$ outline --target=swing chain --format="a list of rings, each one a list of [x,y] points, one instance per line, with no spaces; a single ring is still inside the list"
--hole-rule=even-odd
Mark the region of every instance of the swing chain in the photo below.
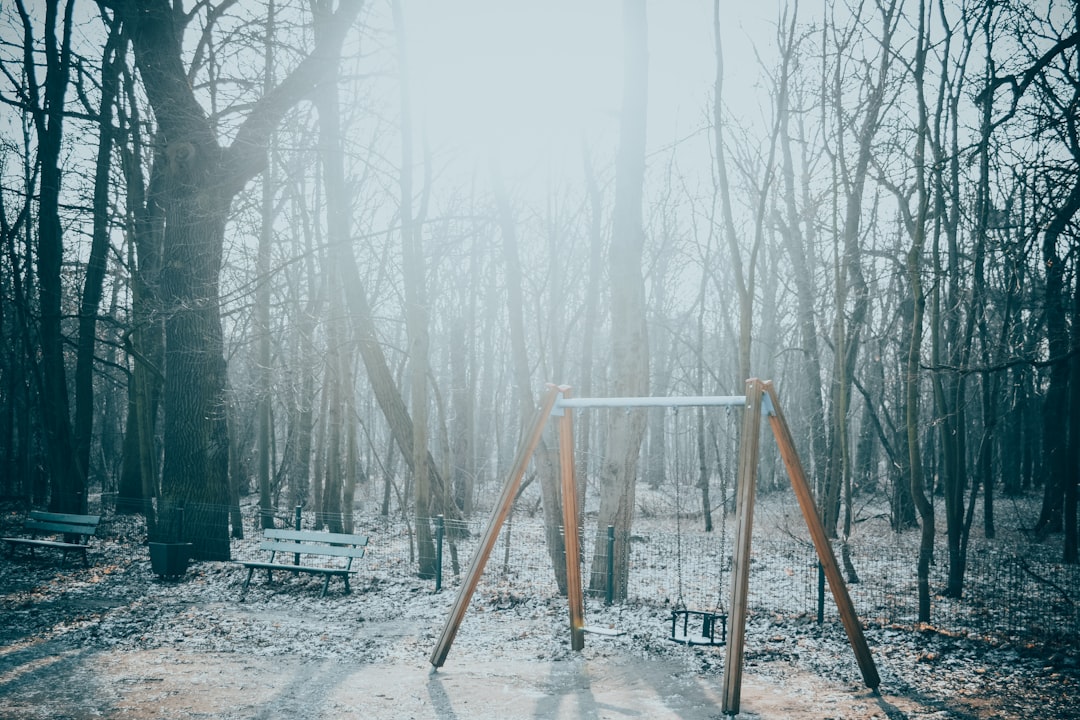
[[[674,607],[678,610],[685,610],[686,606],[683,597],[683,574],[682,551],[681,512],[681,486],[678,468],[678,462],[679,456],[676,444],[674,477],[676,500],[675,512],[676,520],[677,564],[677,599]],[[679,407],[672,408],[673,416],[673,424],[677,425]]]

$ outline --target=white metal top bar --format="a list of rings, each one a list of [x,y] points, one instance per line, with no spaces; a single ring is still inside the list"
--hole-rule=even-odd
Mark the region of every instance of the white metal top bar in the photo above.
[[[620,408],[643,407],[680,407],[703,406],[743,406],[747,400],[745,394],[735,396],[694,396],[672,397],[623,397],[591,398],[565,398],[560,396],[555,403],[555,408]]]

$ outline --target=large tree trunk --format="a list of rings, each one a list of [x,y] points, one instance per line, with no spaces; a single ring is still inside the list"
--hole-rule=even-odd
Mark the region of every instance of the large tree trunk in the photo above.
[[[165,516],[164,539],[174,539],[182,533],[194,543],[194,556],[203,559],[228,559],[228,434],[226,416],[226,374],[220,317],[219,279],[226,221],[232,197],[264,167],[269,136],[287,110],[309,94],[327,67],[337,59],[341,43],[360,9],[360,2],[345,2],[313,51],[282,81],[253,105],[228,149],[218,144],[213,123],[197,100],[183,64],[183,34],[187,18],[165,0],[119,3],[117,10],[130,34],[147,96],[155,112],[166,154],[164,208],[166,220],[163,267],[160,279],[162,310],[165,318],[164,457],[162,497],[167,509],[183,507],[186,529],[178,528],[173,515]]]
[[[648,393],[649,367],[648,340],[645,319],[645,299],[642,263],[644,233],[641,220],[645,159],[647,78],[646,8],[644,0],[624,0],[624,78],[619,145],[616,161],[616,184],[612,242],[609,255],[611,306],[611,388],[613,396],[642,396]],[[629,540],[634,508],[638,458],[645,426],[645,412],[639,408],[626,412],[611,412],[608,416],[607,445],[600,471],[600,505],[598,515],[592,586],[594,590],[606,590],[606,573],[600,571],[607,556],[605,534],[607,526],[615,527],[612,597],[625,599],[628,585]]]

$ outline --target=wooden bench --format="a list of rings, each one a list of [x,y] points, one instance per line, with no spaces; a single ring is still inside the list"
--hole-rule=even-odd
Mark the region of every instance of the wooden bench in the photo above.
[[[95,534],[101,516],[55,513],[31,510],[23,526],[23,532],[34,537],[8,537],[0,538],[9,545],[9,551],[13,556],[17,547],[27,547],[32,558],[36,548],[41,547],[61,550],[63,554],[62,565],[66,563],[68,554],[74,552],[81,554],[85,566],[89,566],[87,555],[88,539]],[[39,535],[50,535],[54,539],[43,539]]]
[[[345,594],[350,593],[349,575],[357,570],[352,569],[353,560],[364,556],[368,537],[360,535],[314,531],[304,531],[268,529],[263,531],[263,539],[259,545],[259,549],[270,553],[269,561],[239,561],[248,571],[241,594],[241,600],[246,593],[254,572],[258,570],[266,570],[268,584],[273,581],[272,572],[276,570],[324,576],[324,581],[320,597],[325,597],[331,577],[343,578]],[[343,564],[339,559],[337,564],[311,564],[319,557],[344,559]],[[291,556],[292,563],[274,560],[280,555]]]

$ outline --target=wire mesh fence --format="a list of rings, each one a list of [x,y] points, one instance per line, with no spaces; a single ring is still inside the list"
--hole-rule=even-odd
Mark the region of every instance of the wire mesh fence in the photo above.
[[[962,597],[944,597],[948,568],[947,549],[937,546],[930,579],[932,595],[931,624],[941,630],[1034,642],[1076,642],[1080,634],[1080,566],[1058,563],[1050,548],[1035,545],[1019,549],[972,545],[968,552]],[[704,610],[727,610],[731,585],[734,532],[724,527],[710,533],[655,520],[641,523],[631,536],[609,538],[607,529],[589,523],[579,529],[586,612],[607,601],[613,545],[628,543],[629,559],[625,603]],[[812,544],[794,532],[755,532],[750,563],[749,604],[751,612],[814,619],[820,612],[827,623],[837,619],[836,607],[821,576]],[[859,615],[870,624],[915,626],[918,619],[916,552],[910,542],[891,545],[880,538],[847,544],[846,554],[858,580],[846,573],[849,592]],[[554,567],[566,559],[550,554],[542,518],[512,513],[499,534],[477,589],[481,596],[552,598],[560,594]],[[370,536],[363,570],[385,577],[417,580],[416,519],[365,514],[352,517],[347,530]],[[487,524],[486,517],[446,523],[443,537],[441,579],[447,588],[461,581],[478,547]],[[263,521],[256,506],[246,505],[241,512],[245,539],[230,539],[232,559],[253,557]],[[193,536],[218,529],[223,514],[231,517],[236,508],[215,505],[207,512],[185,511],[186,532]],[[93,497],[88,511],[103,514],[102,533],[107,533],[116,498]],[[303,529],[326,529],[327,517],[301,511]],[[294,527],[295,513],[282,510],[271,519],[277,527]],[[756,527],[783,524],[775,518],[764,516]],[[25,509],[13,506],[8,514],[12,522]],[[835,549],[838,559],[845,554],[839,543]],[[216,527],[198,525],[207,517]],[[426,521],[434,538],[435,520]]]
[[[943,597],[948,571],[944,547],[931,571],[932,625],[944,630],[1034,641],[1057,641],[1080,636],[1080,567],[1037,558],[1034,554],[975,548],[969,549],[963,597],[956,599]],[[655,528],[620,539],[629,543],[629,571],[625,597],[627,603],[724,611],[729,602],[733,536],[695,531],[678,533]],[[751,611],[789,617],[819,617],[830,623],[839,617],[810,542],[793,537],[755,539],[750,562],[749,604]],[[907,547],[886,548],[876,545],[849,545],[847,553],[858,580],[848,575],[848,589],[857,610],[866,623],[914,626],[918,618],[916,557]],[[547,549],[543,523],[538,519],[512,518],[503,528],[485,568],[480,588],[525,595],[553,596],[558,593],[553,561]],[[606,528],[580,527],[583,583],[588,604],[606,602],[612,543]],[[383,567],[395,567],[405,574],[415,574],[415,565],[402,560],[408,557],[409,531],[403,529],[408,523],[383,518],[371,527],[377,538],[371,547],[371,557]],[[462,575],[477,548],[484,521],[469,521],[455,542]],[[456,574],[447,562],[442,570],[448,579]]]
[[[963,597],[956,599],[943,596],[948,571],[944,547],[938,549],[930,580],[933,590],[931,623],[940,630],[984,636],[1042,642],[1075,639],[1080,635],[1080,567],[1035,558],[1035,554],[976,548],[969,549]],[[733,537],[699,532],[676,533],[656,528],[620,539],[629,543],[629,570],[625,598],[627,603],[724,611],[729,602]],[[755,539],[750,562],[749,606],[752,612],[789,617],[819,618],[830,623],[839,617],[811,544],[795,537]],[[858,579],[848,574],[848,589],[859,615],[869,624],[915,626],[918,619],[916,557],[907,547],[886,548],[877,545],[849,546],[846,553]],[[499,587],[522,594],[553,596],[558,592],[552,560],[547,550],[542,522],[532,519],[516,519],[505,526],[487,564],[481,587]],[[605,528],[581,527],[582,575],[588,603],[604,603],[611,570],[610,554],[613,543]],[[466,565],[476,548],[483,523],[470,523],[468,537],[456,542]],[[402,549],[383,551],[398,556]]]

